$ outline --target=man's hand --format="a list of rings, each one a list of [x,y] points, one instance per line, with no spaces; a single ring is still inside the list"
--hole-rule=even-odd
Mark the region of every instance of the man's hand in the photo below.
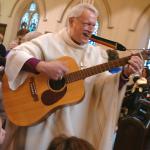
[[[130,60],[129,60],[127,65],[125,66],[123,70],[123,74],[127,77],[128,77],[132,74],[137,74],[141,75],[142,73],[142,71],[144,67],[144,61],[138,56],[131,56]]]
[[[65,63],[65,62],[60,61],[56,60],[56,61],[47,62],[43,61],[41,61],[37,64],[36,69],[38,72],[46,74],[48,77],[54,80],[56,80],[61,79],[64,75],[65,74],[68,72],[68,68]]]

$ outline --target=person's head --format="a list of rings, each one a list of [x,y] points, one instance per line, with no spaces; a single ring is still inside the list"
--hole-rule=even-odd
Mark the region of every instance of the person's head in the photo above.
[[[80,45],[82,45],[88,43],[90,37],[93,31],[96,24],[97,19],[98,15],[98,12],[94,6],[90,4],[79,4],[73,7],[68,15],[67,21],[67,25],[68,31],[73,41]]]
[[[75,136],[68,137],[64,135],[60,135],[62,136],[59,136],[55,138],[51,141],[50,146],[49,145],[48,150],[95,150],[95,148],[88,142],[87,141],[80,138],[74,137]]]
[[[30,31],[26,29],[20,29],[17,33],[18,46],[19,45],[22,43],[22,38]]]
[[[149,78],[150,76],[150,70],[146,67],[144,67],[142,71],[142,76],[146,78]]]
[[[30,32],[26,34],[25,35],[22,39],[22,43],[23,42],[29,41],[42,35],[42,33],[37,31],[32,31],[34,32]]]

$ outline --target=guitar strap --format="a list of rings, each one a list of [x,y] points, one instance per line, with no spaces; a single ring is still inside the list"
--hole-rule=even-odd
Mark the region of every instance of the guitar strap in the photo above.
[[[115,41],[110,40],[94,35],[92,35],[90,39],[91,40],[96,43],[104,45],[116,50],[125,51],[126,49],[127,48],[123,45]]]

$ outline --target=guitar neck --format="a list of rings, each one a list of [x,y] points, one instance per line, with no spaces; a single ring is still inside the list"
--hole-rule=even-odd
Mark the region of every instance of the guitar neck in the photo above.
[[[126,56],[128,57],[125,57],[111,61],[110,61],[106,63],[100,64],[95,66],[80,70],[73,72],[70,73],[65,75],[64,77],[66,81],[66,83],[70,83],[76,81],[81,80],[86,78],[97,74],[111,69],[117,67],[123,66],[128,63],[128,59],[129,60],[131,56]],[[145,51],[140,52],[142,53],[136,53],[135,55],[141,56],[144,59],[148,58],[147,57],[145,53]]]
[[[128,56],[129,57],[124,57],[124,58],[111,61],[110,61],[106,63],[101,64],[91,67],[84,69],[74,72],[70,73],[66,75],[65,76],[66,82],[69,83],[83,79],[87,78],[88,77],[92,76],[105,71],[108,70],[109,70],[116,67],[125,66],[123,65],[127,64],[128,61],[130,57]]]

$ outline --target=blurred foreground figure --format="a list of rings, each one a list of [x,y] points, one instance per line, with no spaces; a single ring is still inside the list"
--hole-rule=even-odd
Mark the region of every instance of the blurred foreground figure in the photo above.
[[[74,137],[75,136],[68,137],[64,135],[60,135],[62,136],[59,136],[55,138],[52,140],[48,149],[49,150],[68,150],[66,149],[71,150],[95,150],[95,148],[88,142],[87,141],[80,138]]]

